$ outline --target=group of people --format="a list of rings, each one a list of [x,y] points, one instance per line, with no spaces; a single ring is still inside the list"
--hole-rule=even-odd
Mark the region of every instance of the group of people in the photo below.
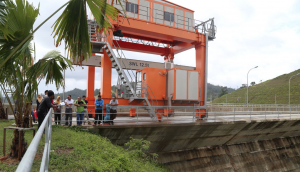
[[[59,95],[54,102],[54,92],[50,90],[45,90],[45,96],[43,97],[39,94],[36,101],[37,105],[38,127],[41,125],[50,108],[53,108],[54,112],[54,116],[55,124],[60,125],[62,108],[63,104]],[[77,126],[82,126],[83,122],[85,124],[84,118],[87,118],[88,125],[92,124],[89,119],[89,116],[87,108],[88,102],[86,99],[86,96],[79,97],[74,101],[69,94],[64,103],[65,107],[65,126],[72,126],[72,120],[73,106],[76,106],[77,120]],[[94,126],[100,125],[104,120],[104,115],[103,113],[104,101],[99,94],[97,99],[95,101],[95,107],[96,105]],[[114,96],[110,103],[110,117],[108,121],[109,125],[115,125],[113,121],[117,115],[117,111],[118,101]]]

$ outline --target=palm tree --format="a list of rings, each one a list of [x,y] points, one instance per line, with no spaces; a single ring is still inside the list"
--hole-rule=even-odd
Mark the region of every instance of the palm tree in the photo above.
[[[15,121],[17,127],[29,127],[30,105],[33,95],[36,95],[38,91],[38,85],[41,79],[46,79],[46,84],[55,82],[57,88],[61,87],[63,78],[62,71],[68,68],[72,68],[71,61],[62,56],[56,51],[49,52],[40,60],[35,64],[32,63],[36,60],[32,57],[32,48],[30,42],[32,41],[34,33],[46,22],[60,10],[65,7],[64,11],[54,24],[54,36],[56,39],[57,46],[64,40],[69,55],[74,59],[78,57],[82,60],[89,58],[91,55],[91,50],[86,14],[86,4],[88,5],[98,24],[99,28],[105,33],[110,29],[111,25],[109,20],[116,20],[118,15],[122,13],[113,6],[106,3],[106,0],[70,0],[57,10],[36,28],[33,30],[33,25],[39,13],[39,9],[30,4],[25,0],[15,0],[15,4],[12,0],[0,0],[0,86],[3,91],[5,96],[8,101],[10,107],[14,113]],[[22,157],[26,150],[26,144],[24,141],[24,133],[21,133],[23,149],[18,150],[19,134],[15,129],[15,138],[13,138],[13,143],[11,151],[11,156],[16,157],[20,150]],[[10,94],[16,101],[16,112],[15,114],[10,98]]]
[[[52,51],[48,53],[34,65],[34,59],[32,56],[32,47],[30,43],[32,36],[5,64],[4,66],[0,68],[0,87],[5,96],[8,101],[11,110],[13,111],[15,119],[15,123],[17,127],[28,128],[30,124],[29,122],[31,111],[31,102],[34,95],[37,95],[39,82],[43,79],[46,79],[46,84],[55,82],[57,89],[63,84],[63,78],[62,71],[69,68],[73,69],[71,61],[64,57],[57,51]],[[8,0],[4,2],[8,9],[4,9],[5,18],[4,22],[0,27],[1,36],[0,39],[0,62],[11,52],[12,47],[17,45],[29,35],[32,34],[33,25],[39,13],[39,9],[34,7],[25,0],[17,0],[14,3],[12,0]],[[15,130],[10,153],[11,157],[17,157],[20,150],[22,157],[26,150],[26,144],[24,140],[24,132],[20,133],[22,140],[18,139],[19,135],[19,131]],[[15,112],[10,97],[12,97],[15,102],[16,111]],[[23,145],[21,150],[18,149],[19,141]]]
[[[44,21],[35,29],[24,39],[18,44],[13,46],[0,62],[0,68],[3,67],[8,60],[20,52],[20,49],[30,42],[32,36],[39,28],[59,11],[63,8],[66,7],[61,16],[57,19],[55,23],[53,32],[56,39],[56,46],[60,45],[63,40],[67,49],[70,57],[74,60],[78,57],[82,61],[90,57],[91,55],[91,48],[90,41],[88,33],[87,15],[86,4],[89,7],[94,17],[98,24],[99,29],[105,33],[112,27],[110,20],[117,20],[117,16],[122,13],[116,8],[109,4],[108,4],[106,0],[70,0],[62,6]],[[122,0],[116,0],[120,5]],[[123,5],[121,5],[123,10],[124,11]],[[125,13],[123,15],[127,16]]]

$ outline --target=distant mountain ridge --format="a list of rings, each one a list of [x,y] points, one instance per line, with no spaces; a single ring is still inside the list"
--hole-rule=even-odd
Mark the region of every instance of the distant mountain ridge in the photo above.
[[[215,85],[208,83],[208,89],[207,93],[208,97],[207,98],[209,102],[210,100],[211,96],[212,98],[213,99],[218,98],[221,92],[221,86],[217,85]],[[69,94],[70,96],[71,94],[72,99],[77,99],[78,96],[83,97],[81,96],[86,95],[86,89],[84,90],[76,88],[75,89],[65,92],[65,100]],[[118,86],[114,85],[113,84],[111,92],[113,96],[115,95],[117,87]],[[59,93],[55,94],[55,97],[60,96],[62,100],[63,98],[63,93]],[[95,96],[98,95],[99,91],[99,89],[95,89],[94,94]],[[229,88],[228,89],[228,93],[235,91],[235,89]]]

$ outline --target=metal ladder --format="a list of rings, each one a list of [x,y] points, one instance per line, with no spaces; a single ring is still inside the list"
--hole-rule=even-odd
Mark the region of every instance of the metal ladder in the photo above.
[[[112,62],[113,66],[116,70],[121,80],[121,82],[125,84],[126,89],[128,92],[130,97],[129,98],[129,102],[134,101],[132,100],[140,98],[138,97],[137,97],[136,93],[133,88],[130,82],[130,81],[121,65],[118,60],[109,43],[105,43],[107,44],[104,47],[104,48],[109,57]],[[144,106],[148,106],[146,109],[150,116],[153,121],[157,121],[157,120],[154,109],[153,108],[147,97],[148,96],[145,96],[142,102],[143,102]],[[120,50],[120,47],[117,48]],[[123,59],[122,61],[124,61]]]
[[[156,106],[158,106],[158,103],[154,94],[153,93],[152,89],[145,83],[143,82],[140,83],[142,84],[138,87],[137,87],[135,91],[139,90],[140,91],[142,92],[138,95],[136,96],[141,97],[145,98],[143,99],[142,104],[143,102],[144,106],[149,106],[145,108],[148,112],[150,116],[152,119],[153,120],[157,121],[157,117],[156,117],[154,108],[152,107],[154,103],[153,99],[149,91],[148,92],[148,88],[150,88],[150,90],[153,96],[156,103]],[[151,102],[149,100],[150,98]],[[143,96],[144,94],[144,97]]]

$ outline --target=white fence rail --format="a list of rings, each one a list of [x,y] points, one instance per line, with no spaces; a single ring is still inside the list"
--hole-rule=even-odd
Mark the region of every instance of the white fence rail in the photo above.
[[[40,168],[40,172],[43,172],[48,171],[49,162],[50,148],[51,143],[52,125],[52,115],[53,109],[51,108],[47,114],[44,120],[28,148],[20,163],[17,168],[16,172],[30,172],[32,167],[33,162],[37,152],[38,147],[44,131],[45,129],[45,144],[43,156]]]

